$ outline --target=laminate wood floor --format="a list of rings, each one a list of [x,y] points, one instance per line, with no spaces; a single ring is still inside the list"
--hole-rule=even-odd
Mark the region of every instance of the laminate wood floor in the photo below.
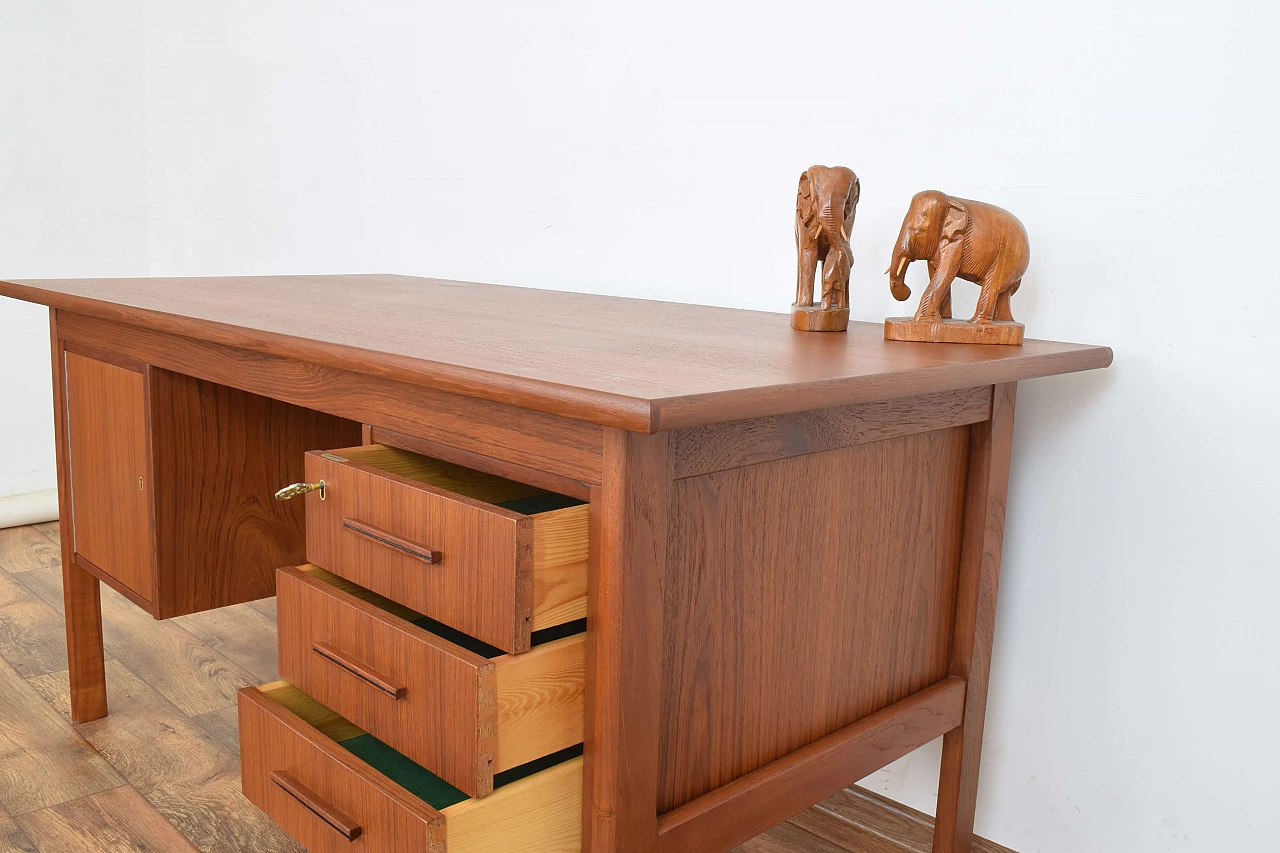
[[[104,585],[102,591],[110,716],[81,726],[70,724],[57,523],[0,530],[0,853],[120,853],[124,851],[234,853],[301,853],[302,848],[240,795],[235,690],[277,679],[275,599],[157,622]],[[928,817],[858,788],[850,788],[740,847],[736,853],[928,853],[933,823]],[[990,842],[977,842],[974,851],[1012,853]]]

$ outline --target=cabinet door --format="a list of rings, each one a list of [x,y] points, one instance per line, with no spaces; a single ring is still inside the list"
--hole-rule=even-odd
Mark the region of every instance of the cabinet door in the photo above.
[[[75,553],[148,602],[154,601],[153,548],[148,504],[145,378],[141,373],[67,351],[65,358],[74,543]]]

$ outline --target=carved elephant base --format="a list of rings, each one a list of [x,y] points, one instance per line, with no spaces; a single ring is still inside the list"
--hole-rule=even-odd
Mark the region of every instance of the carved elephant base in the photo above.
[[[848,308],[838,308],[824,309],[819,305],[803,305],[793,304],[791,308],[791,325],[793,329],[804,331],[818,331],[839,332],[847,330],[850,312]]]
[[[1020,322],[999,320],[989,323],[975,323],[965,320],[945,319],[940,322],[916,320],[912,317],[895,317],[885,319],[884,336],[887,340],[924,342],[1005,345],[1022,345],[1024,337],[1024,326]]]

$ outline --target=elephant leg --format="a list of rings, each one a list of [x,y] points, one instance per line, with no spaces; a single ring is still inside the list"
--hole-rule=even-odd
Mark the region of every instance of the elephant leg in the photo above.
[[[952,294],[951,289],[949,286],[938,302],[938,313],[942,319],[950,319],[953,317],[952,308]],[[929,262],[928,267],[931,280],[936,276],[937,268],[935,263]]]
[[[816,246],[808,246],[802,245],[798,247],[797,286],[795,304],[803,306],[813,304],[814,281],[818,262],[818,251]]]
[[[950,310],[950,291],[952,284],[952,280],[943,280],[941,281],[931,282],[922,295],[916,314],[916,320],[939,322],[943,317],[942,309],[945,307]]]
[[[1006,298],[1010,284],[999,279],[991,274],[982,280],[981,289],[974,316],[971,321],[976,324],[989,324],[994,321],[999,303],[1001,298]]]
[[[941,308],[946,305],[949,312],[950,290],[959,270],[962,253],[962,243],[958,240],[942,243],[935,259],[930,263],[931,279],[922,297],[915,316],[916,321],[939,322],[943,319]]]
[[[1013,316],[1011,310],[1010,297],[1020,288],[1021,280],[1017,280],[1007,289],[1001,293],[997,301],[995,319],[1001,321],[1013,321]]]

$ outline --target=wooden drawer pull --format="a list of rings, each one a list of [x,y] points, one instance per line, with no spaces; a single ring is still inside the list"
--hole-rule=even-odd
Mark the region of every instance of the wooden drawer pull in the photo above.
[[[364,536],[377,543],[393,549],[430,564],[438,564],[442,558],[441,552],[437,550],[432,550],[382,529],[350,518],[343,518],[343,528]]]
[[[270,778],[272,782],[344,836],[349,841],[354,841],[362,835],[362,827],[304,786],[291,774],[280,771],[273,771]]]
[[[312,651],[323,658],[346,670],[357,677],[398,700],[406,695],[407,687],[393,683],[390,679],[358,659],[326,643],[318,642],[313,645]]]

